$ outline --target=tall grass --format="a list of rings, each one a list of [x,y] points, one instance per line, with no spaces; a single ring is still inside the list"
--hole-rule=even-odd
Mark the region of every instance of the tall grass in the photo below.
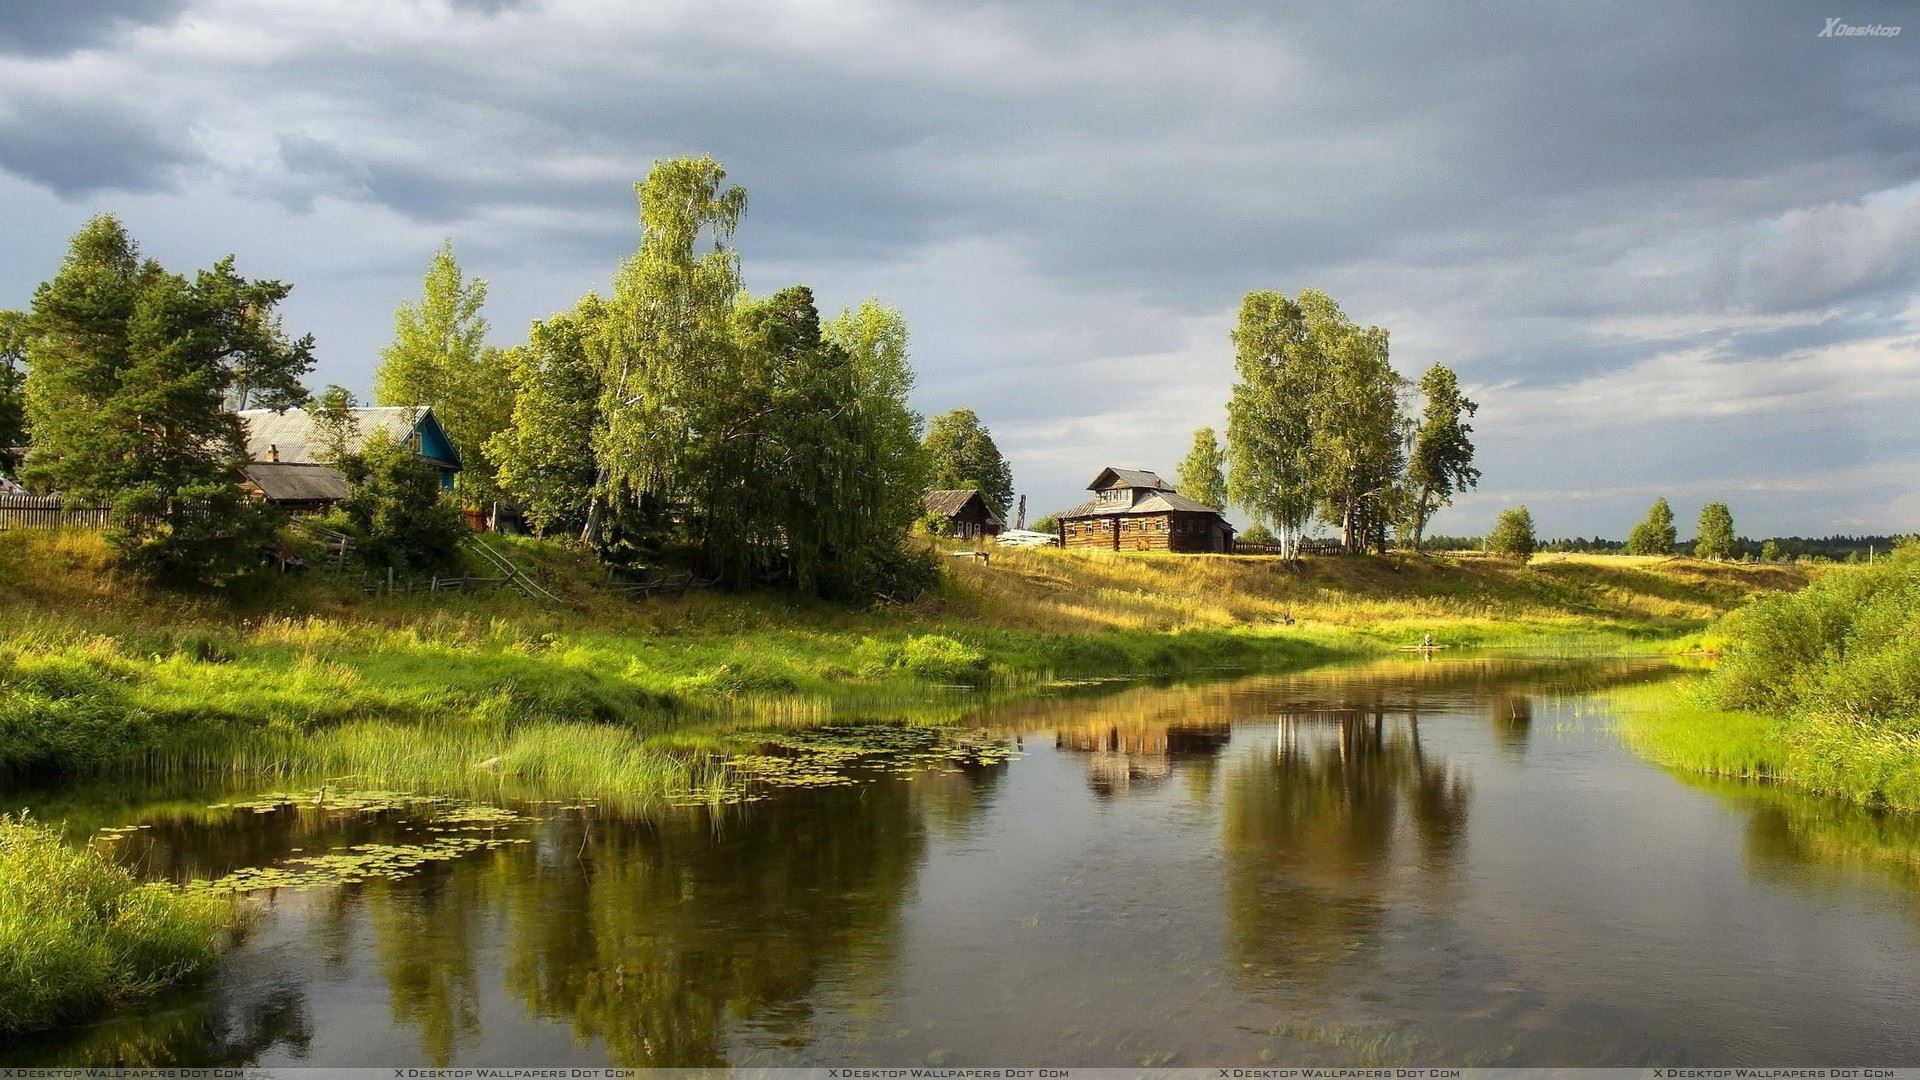
[[[54,830],[24,819],[0,815],[0,1033],[33,1030],[87,1014],[113,1002],[147,995],[204,971],[212,963],[233,910],[227,901],[157,883],[141,883],[93,849],[68,847]]]
[[[1871,806],[1920,811],[1920,545],[1908,543],[1872,567],[1837,569],[1800,592],[1761,599],[1727,617],[1710,632],[1724,654],[1721,664],[1688,699],[1628,722],[1629,740],[1666,763],[1705,772],[1771,776],[1818,793],[1844,797]]]
[[[1756,592],[1790,583],[1777,569],[1623,560],[1563,560],[1527,570],[1487,560],[1321,560],[1290,568],[1276,560],[1011,550],[954,568],[940,590],[914,604],[853,611],[774,594],[706,594],[636,603],[598,591],[592,561],[562,544],[507,540],[512,557],[573,605],[554,610],[505,594],[368,599],[319,575],[241,596],[183,599],[116,580],[96,538],[21,531],[0,536],[0,774],[54,775],[223,768],[462,777],[487,760],[507,779],[593,774],[652,791],[686,779],[691,766],[661,748],[663,735],[716,719],[828,715],[880,702],[935,703],[955,686],[1021,691],[1055,678],[1269,670],[1373,653],[1432,630],[1450,644],[1635,641],[1692,630]]]

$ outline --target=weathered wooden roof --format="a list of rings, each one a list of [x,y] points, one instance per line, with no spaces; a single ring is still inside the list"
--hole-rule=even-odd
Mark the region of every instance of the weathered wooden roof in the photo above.
[[[343,476],[333,468],[324,465],[308,463],[254,462],[243,468],[243,474],[271,502],[333,502],[347,497],[347,485]]]
[[[1205,513],[1221,517],[1218,509],[1168,489],[1153,492],[1129,506],[1103,503],[1097,498],[1055,515],[1060,519],[1112,516],[1132,516],[1179,512]],[[1222,519],[1222,525],[1233,528]]]
[[[281,414],[268,410],[244,410],[238,414],[246,431],[247,454],[252,461],[291,464],[314,464],[317,450],[313,416],[308,410],[290,409]],[[356,422],[344,448],[350,453],[359,451],[374,432],[384,432],[396,442],[405,442],[417,432],[421,434],[422,456],[457,470],[462,465],[429,407],[373,407],[350,410]]]
[[[986,504],[978,489],[944,489],[928,491],[923,497],[923,507],[927,513],[951,518],[963,511],[969,502],[979,500],[988,520],[995,524],[1003,524],[1002,519]]]
[[[1087,486],[1087,490],[1100,491],[1116,488],[1140,488],[1171,492],[1176,490],[1156,474],[1148,470],[1119,468],[1110,466],[1104,468]]]

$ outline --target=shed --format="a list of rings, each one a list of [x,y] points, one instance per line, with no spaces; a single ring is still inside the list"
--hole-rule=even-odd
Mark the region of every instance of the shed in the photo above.
[[[986,502],[978,489],[931,490],[923,496],[923,506],[927,515],[945,520],[947,535],[964,539],[997,536],[1004,526],[1004,521]]]

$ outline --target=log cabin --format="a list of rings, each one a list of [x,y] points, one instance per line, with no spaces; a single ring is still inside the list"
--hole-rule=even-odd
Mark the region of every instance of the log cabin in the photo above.
[[[1215,508],[1182,495],[1152,471],[1106,467],[1087,485],[1094,498],[1056,516],[1060,538],[1065,548],[1093,548],[1118,551],[1156,551],[1182,553],[1231,553],[1234,549],[1234,528]]]
[[[346,496],[346,482],[336,469],[318,459],[323,452],[313,414],[303,409],[282,411],[244,410],[238,413],[244,429],[249,464],[244,468],[243,488],[255,497],[278,504],[297,514],[322,510]],[[442,492],[451,492],[462,462],[429,406],[354,408],[342,450],[350,454],[361,451],[375,432],[382,432],[392,441],[409,447],[435,469]]]
[[[923,505],[926,515],[943,520],[946,536],[962,539],[988,538],[998,535],[1004,526],[1004,521],[986,502],[978,489],[931,490],[923,496]]]

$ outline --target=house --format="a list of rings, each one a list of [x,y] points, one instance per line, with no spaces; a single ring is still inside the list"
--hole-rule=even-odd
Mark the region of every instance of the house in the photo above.
[[[1095,548],[1119,551],[1167,551],[1179,553],[1232,553],[1235,531],[1216,508],[1181,495],[1152,471],[1106,467],[1087,485],[1094,498],[1056,516],[1062,545],[1068,548]]]
[[[978,489],[930,490],[923,497],[923,505],[927,516],[941,518],[946,524],[945,535],[963,539],[998,536],[1004,525],[1003,519],[988,506]]]
[[[318,510],[346,496],[346,484],[337,470],[315,458],[322,451],[313,415],[308,410],[290,409],[281,414],[268,410],[244,410],[239,413],[245,432],[249,464],[244,470],[243,486],[263,498],[297,512]],[[375,407],[350,410],[352,420],[344,448],[348,453],[358,452],[375,432],[383,432],[395,442],[407,445],[437,469],[442,491],[451,491],[462,462],[429,407]]]

